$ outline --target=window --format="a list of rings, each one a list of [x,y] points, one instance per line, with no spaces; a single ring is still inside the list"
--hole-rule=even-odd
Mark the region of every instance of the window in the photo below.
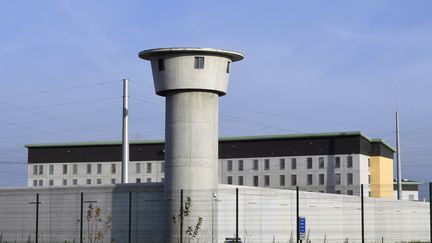
[[[77,185],[78,183],[77,184],[78,180],[77,179],[73,179],[72,182],[73,185]]]
[[[111,173],[114,174],[116,173],[116,164],[111,164]],[[115,183],[116,182],[112,183],[115,184]]]
[[[232,171],[232,160],[228,160],[227,163],[227,171]]]
[[[63,179],[62,181],[62,185],[65,186],[67,185],[67,179]]]
[[[347,195],[353,195],[353,190],[347,190]]]
[[[347,176],[347,183],[348,185],[352,185],[353,183],[353,174],[352,173],[348,173]]]
[[[91,174],[92,169],[92,165],[91,164],[87,164],[87,171],[86,169],[87,174]]]
[[[230,71],[230,66],[231,62],[228,61],[227,64],[226,73],[228,73],[229,75]]]
[[[114,178],[111,179],[111,184],[116,184],[116,179]]]
[[[341,166],[340,157],[335,157],[335,168],[340,168]]]
[[[259,179],[257,175],[255,176],[253,176],[253,186],[258,187],[259,183]]]
[[[352,156],[348,156],[347,159],[347,168],[352,168],[353,166],[353,157]]]
[[[146,171],[147,173],[151,173],[152,169],[152,164],[151,163],[147,163],[146,166]]]
[[[137,163],[135,164],[136,168],[136,174],[140,174],[141,172],[141,163]]]
[[[281,175],[279,176],[280,182],[280,186],[285,186],[285,175]]]
[[[270,160],[269,159],[265,159],[264,162],[264,170],[269,170],[270,164]]]
[[[73,166],[73,175],[77,175],[78,173],[78,166],[79,165],[75,164]]]
[[[291,184],[292,186],[296,186],[297,184],[297,176],[295,175],[291,175]]]
[[[151,178],[146,178],[146,182],[149,183],[153,182],[152,181]]]
[[[319,169],[324,169],[325,167],[325,162],[324,157],[319,157]]]
[[[53,175],[54,173],[54,165],[49,165],[49,175]]]
[[[292,170],[296,170],[297,166],[295,165],[297,165],[296,160],[296,158],[292,158],[291,161],[291,168]]]
[[[370,158],[368,158],[368,168],[370,168],[371,163],[370,162]]]
[[[102,174],[102,164],[97,164],[97,174]]]
[[[243,176],[238,176],[238,185],[243,185],[244,184],[243,181]]]
[[[67,164],[63,164],[63,175],[66,175],[67,173]]]
[[[91,179],[87,179],[86,182],[86,184],[90,185],[91,183]]]
[[[34,165],[33,168],[33,175],[37,175],[38,173],[38,165]]]
[[[340,190],[336,190],[335,193],[336,194],[341,194],[341,191]]]
[[[325,181],[325,175],[323,174],[319,174],[319,185],[324,185]]]
[[[238,160],[238,171],[243,171],[243,160]]]
[[[313,161],[311,157],[308,157],[307,160],[307,169],[312,169],[313,163]]]
[[[141,183],[141,178],[136,178],[136,183]]]
[[[265,175],[264,178],[264,186],[268,187],[269,185],[270,187],[270,176],[269,175]]]
[[[228,176],[227,179],[227,184],[230,184],[231,186],[232,182],[232,176]]]
[[[50,179],[49,182],[49,186],[53,186],[54,184],[54,183],[53,179]]]
[[[43,165],[39,165],[39,175],[43,175]]]
[[[194,66],[195,69],[204,69],[204,57],[195,57],[195,61]]]
[[[162,177],[161,180],[161,182],[164,182],[164,177]]]
[[[368,184],[372,183],[371,182],[371,177],[372,176],[368,175]]]
[[[165,164],[163,161],[161,164],[161,172],[164,173],[165,169]]]
[[[97,184],[102,184],[102,179],[101,178],[97,178]]]
[[[255,159],[253,161],[253,170],[256,171],[258,170],[258,161],[259,160]]]
[[[337,173],[335,175],[335,183],[336,185],[340,185],[341,183],[341,174]]]
[[[33,186],[37,186],[37,180],[33,180]]]
[[[158,70],[160,71],[164,71],[165,69],[164,59],[158,59]]]
[[[307,177],[307,185],[313,185],[313,175],[312,174],[308,174]]]
[[[39,180],[39,186],[43,186],[43,180],[41,180],[43,179]]]
[[[280,171],[281,170],[285,170],[285,159],[283,158],[281,158],[279,162]]]

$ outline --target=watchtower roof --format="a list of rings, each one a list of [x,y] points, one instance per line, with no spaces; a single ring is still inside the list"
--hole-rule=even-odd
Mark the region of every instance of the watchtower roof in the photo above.
[[[156,56],[161,56],[161,55],[178,53],[185,54],[210,54],[223,56],[227,57],[233,61],[234,62],[242,60],[244,58],[243,54],[238,52],[227,50],[208,48],[184,47],[176,47],[174,48],[159,48],[146,50],[142,51],[139,53],[139,57],[146,60],[150,60]]]

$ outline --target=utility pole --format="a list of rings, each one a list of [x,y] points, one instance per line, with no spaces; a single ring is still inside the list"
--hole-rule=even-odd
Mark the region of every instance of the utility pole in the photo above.
[[[402,181],[401,172],[401,166],[400,147],[400,143],[399,124],[399,114],[396,110],[396,140],[397,158],[397,199],[400,200],[402,199],[402,188],[401,179]]]
[[[129,183],[128,171],[129,163],[129,149],[128,128],[128,97],[129,99],[128,90],[128,79],[123,79],[123,119],[122,140],[122,183]]]

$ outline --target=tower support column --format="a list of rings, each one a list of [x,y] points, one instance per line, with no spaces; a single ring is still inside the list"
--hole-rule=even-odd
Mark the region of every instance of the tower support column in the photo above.
[[[218,163],[218,97],[226,94],[227,90],[231,63],[243,59],[241,53],[207,48],[162,48],[140,52],[139,57],[151,61],[156,94],[166,97],[165,146],[165,176],[164,187],[165,195],[168,200],[167,209],[167,231],[166,242],[175,243],[189,241],[191,235],[180,232],[180,229],[193,229],[195,238],[203,242],[216,242],[218,237],[212,237],[216,231],[212,227],[217,226],[217,203],[214,203],[214,197],[217,193]],[[182,203],[179,197],[181,190],[184,196]],[[186,239],[179,239],[180,235],[185,235]]]

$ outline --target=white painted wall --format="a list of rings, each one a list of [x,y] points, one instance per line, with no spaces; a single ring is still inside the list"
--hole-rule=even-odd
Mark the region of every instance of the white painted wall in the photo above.
[[[105,242],[110,242],[111,236],[118,242],[127,242],[128,208],[128,191],[133,190],[132,242],[163,242],[163,237],[166,233],[165,214],[166,202],[163,191],[163,184],[142,184],[42,188],[0,189],[0,232],[5,240],[12,242],[26,242],[29,236],[34,240],[35,220],[35,202],[36,193],[40,193],[40,242],[61,242],[75,239],[78,243],[79,229],[80,192],[84,192],[84,201],[97,201],[93,204],[101,207],[104,218],[108,215],[113,216],[112,231],[105,235]],[[296,239],[296,204],[295,191],[252,187],[239,187],[239,234],[244,242],[252,243],[273,242],[288,242]],[[311,242],[344,242],[347,238],[349,242],[361,242],[360,198],[356,196],[339,195],[307,192],[300,192],[300,215],[306,217],[306,224]],[[429,241],[429,203],[388,199],[365,198],[365,232],[366,242],[381,242],[382,236],[385,242],[418,241]],[[215,225],[207,224],[203,225],[199,235],[199,242],[211,242],[212,234],[208,229],[214,226],[215,230],[213,235],[220,243],[227,237],[233,237],[235,233],[235,190],[237,186],[219,185],[217,196],[212,205]],[[191,209],[198,214],[209,213],[207,208],[201,208],[199,201],[192,201]],[[188,217],[185,221],[185,226],[195,226],[196,219]],[[211,191],[200,191],[202,198],[212,197]],[[85,223],[84,231],[86,236],[87,228]],[[88,206],[86,202],[85,212]]]
[[[266,242],[288,242],[296,240],[296,192],[291,190],[283,190],[249,187],[240,187],[239,206],[239,237],[245,242],[251,243]],[[306,225],[310,242],[345,242],[361,242],[361,208],[360,197],[356,196],[339,195],[307,192],[300,192],[300,216],[306,217]],[[429,241],[429,203],[408,201],[399,201],[392,199],[385,199],[365,198],[365,236],[366,242],[381,242],[383,237],[384,242],[423,241]],[[235,237],[235,203],[231,200],[235,200],[235,186],[220,185],[218,194],[219,218],[219,242],[223,242],[224,237]]]

